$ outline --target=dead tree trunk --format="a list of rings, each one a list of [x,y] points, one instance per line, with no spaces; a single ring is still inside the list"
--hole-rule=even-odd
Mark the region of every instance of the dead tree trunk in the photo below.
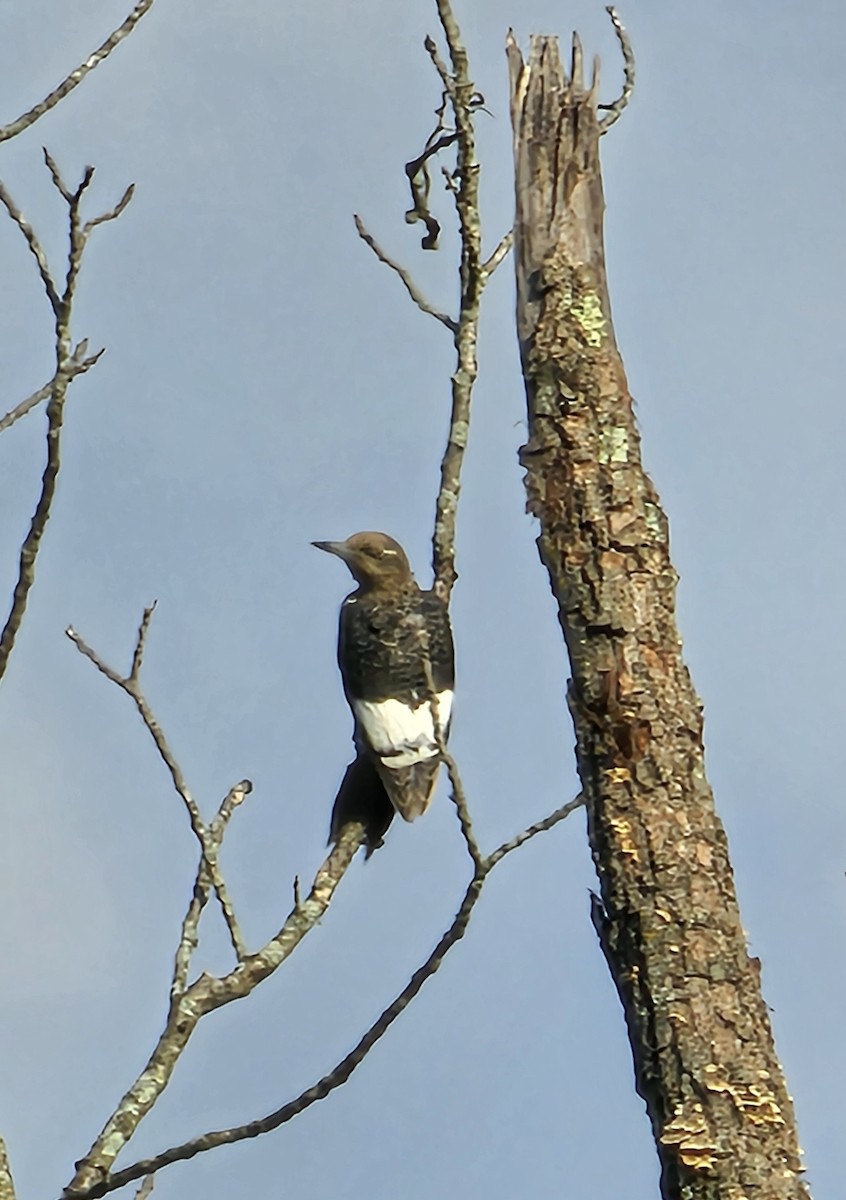
[[[563,72],[556,39],[538,37],[526,63],[511,37],[508,46],[516,179],[515,247],[518,327],[528,404],[529,438],[521,453],[530,510],[540,521],[539,549],[555,596],[573,673],[569,696],[601,899],[595,897],[593,919],[627,1019],[638,1089],[647,1106],[661,1163],[662,1196],[667,1200],[807,1200],[793,1115],[760,987],[758,961],[748,956],[724,834],[704,772],[701,706],[682,658],[675,616],[676,574],[670,561],[667,522],[652,483],[643,469],[631,398],[613,332],[604,261],[603,210],[596,86],[583,85],[580,46],[575,38],[571,78]]]

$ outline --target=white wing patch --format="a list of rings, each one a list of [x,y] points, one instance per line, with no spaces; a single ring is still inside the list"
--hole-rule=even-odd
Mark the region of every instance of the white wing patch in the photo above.
[[[357,721],[364,733],[370,746],[387,768],[400,769],[437,756],[438,750],[435,742],[434,723],[430,703],[426,702],[415,709],[396,699],[388,699],[380,702],[356,700],[352,706]],[[444,735],[449,723],[453,699],[452,690],[438,692],[438,723],[440,731]]]

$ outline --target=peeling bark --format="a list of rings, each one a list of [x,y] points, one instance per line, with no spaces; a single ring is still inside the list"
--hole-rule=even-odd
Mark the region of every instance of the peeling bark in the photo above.
[[[663,1200],[807,1200],[791,1102],[777,1058],[756,959],[750,958],[740,918],[724,830],[716,814],[704,767],[702,708],[681,655],[675,612],[676,574],[670,559],[667,521],[653,484],[643,469],[632,403],[613,331],[605,270],[596,78],[584,85],[579,41],[575,40],[570,78],[563,72],[556,39],[537,37],[525,63],[512,37],[508,44],[516,177],[515,251],[518,329],[528,404],[529,439],[521,451],[530,511],[540,522],[539,550],[554,592],[572,669],[569,698],[576,733],[578,765],[587,806],[589,837],[602,895],[594,899],[593,920],[625,1012],[639,1092],[646,1103],[658,1149]]]

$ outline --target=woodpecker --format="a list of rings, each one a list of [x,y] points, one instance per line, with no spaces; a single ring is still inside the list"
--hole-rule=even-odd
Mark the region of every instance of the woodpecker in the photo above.
[[[360,532],[341,542],[313,542],[314,546],[344,560],[358,586],[340,606],[338,661],[345,693],[355,721],[354,739],[360,752],[370,756],[392,805],[405,820],[412,821],[426,811],[434,794],[440,762],[431,695],[434,687],[438,731],[444,742],[449,733],[454,687],[454,651],[448,611],[445,603],[432,591],[421,591],[414,578],[405,551],[392,537],[380,532]],[[431,668],[431,683],[427,682],[426,661]]]

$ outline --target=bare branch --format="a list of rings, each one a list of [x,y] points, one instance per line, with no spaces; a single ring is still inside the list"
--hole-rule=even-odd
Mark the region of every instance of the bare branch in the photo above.
[[[453,757],[443,745],[442,736],[438,730],[438,740],[441,746],[440,751],[441,758],[447,770],[451,786],[451,797],[455,807],[461,829],[468,851],[473,861],[476,871],[480,870],[484,862],[473,828],[466,796],[457,766]]]
[[[258,953],[249,956],[223,979],[203,974],[172,1002],[165,1028],[144,1070],[123,1098],[85,1158],[79,1163],[74,1179],[65,1192],[65,1199],[100,1196],[154,1171],[154,1166],[138,1170],[131,1167],[119,1174],[109,1175],[112,1164],[167,1086],[177,1063],[201,1018],[216,1009],[248,995],[286,960],[304,938],[320,921],[329,907],[335,891],[363,841],[365,831],[363,824],[350,822],[343,829],[336,844],[317,872],[309,894],[289,915],[279,932]]]
[[[212,821],[209,828],[212,836],[219,846],[222,841],[226,827],[234,814],[235,809],[243,803],[247,796],[252,793],[253,785],[249,779],[244,779],[234,786],[224,799],[219,809],[218,813]]]
[[[11,607],[0,637],[0,679],[4,675],[26,610],[29,594],[34,581],[36,562],[41,542],[51,511],[61,461],[60,450],[60,433],[62,427],[67,384],[64,366],[59,366],[47,407],[47,459],[43,470],[40,494],[20,551],[18,576],[14,589]]]
[[[429,205],[431,185],[428,163],[429,159],[456,142],[457,136],[455,131],[441,132],[442,111],[437,112],[439,124],[429,137],[420,155],[405,164],[405,171],[411,192],[412,206],[405,213],[405,220],[408,225],[421,222],[427,231],[421,240],[421,248],[430,251],[437,250],[441,229],[440,223],[434,216]]]
[[[75,192],[67,188],[53,159],[45,149],[44,156],[54,184],[68,205],[69,235],[69,258],[64,290],[60,295],[39,239],[1,181],[0,200],[21,231],[35,259],[55,320],[55,373],[50,388],[47,406],[46,462],[43,471],[39,497],[20,551],[18,575],[8,616],[0,637],[0,679],[4,675],[22,623],[35,577],[35,568],[43,536],[51,513],[61,461],[61,434],[68,388],[72,380],[82,372],[76,357],[85,343],[72,350],[70,325],[77,280],[87,239],[79,213],[82,198],[93,177],[94,169],[88,166]],[[8,424],[18,419],[12,411]],[[85,368],[93,364],[98,354]]]
[[[139,677],[150,624],[158,602],[155,600],[144,610],[138,630],[129,679],[133,682],[137,682]]]
[[[174,966],[170,991],[171,1006],[176,1005],[186,989],[191,960],[199,944],[198,932],[200,920],[210,894],[208,874],[202,861],[196,877],[191,898],[183,920],[179,940],[174,958]]]
[[[7,1151],[4,1140],[0,1137],[0,1200],[16,1200],[16,1194]]]
[[[73,193],[64,182],[58,167],[55,161],[46,147],[42,147],[43,158],[50,174],[54,186],[66,202],[70,205],[73,201]]]
[[[182,800],[193,832],[199,843],[207,871],[222,911],[236,956],[240,962],[247,956],[248,951],[239,927],[229,895],[217,861],[217,850],[202,819],[199,809],[189,789],[181,768],[140,686],[138,677],[147,633],[155,605],[145,610],[140,626],[133,656],[133,666],[130,675],[123,677],[97,654],[72,627],[67,627],[66,634],[80,652],[110,681],[130,696],[170,776],[174,789]]]
[[[447,444],[442,461],[433,535],[433,568],[436,591],[447,600],[457,577],[455,566],[455,536],[461,473],[468,436],[472,391],[478,371],[476,348],[481,295],[486,281],[481,258],[481,234],[479,208],[479,164],[476,156],[473,118],[481,100],[470,78],[467,54],[449,0],[436,0],[440,20],[449,50],[451,73],[443,64],[434,48],[427,47],[448,95],[455,122],[456,144],[456,168],[453,178],[458,183],[454,195],[461,242],[459,275],[460,293],[458,328],[455,335],[457,362],[452,378],[452,401]]]
[[[417,636],[421,649],[421,664],[425,681],[432,718],[434,736],[440,759],[447,768],[451,786],[451,794],[467,849],[474,866],[474,878],[478,878],[484,869],[484,859],[474,833],[466,796],[456,763],[447,748],[439,716],[439,699],[432,668],[428,633],[425,623],[421,619],[417,631]]]
[[[153,1190],[155,1183],[155,1176],[152,1174],[146,1176],[139,1187],[136,1192],[136,1200],[147,1200]]]
[[[126,188],[120,200],[113,207],[102,214],[88,221],[84,227],[84,232],[86,236],[90,233],[92,229],[101,224],[117,219],[123,212],[133,198],[135,187],[134,182]]]
[[[0,432],[10,427],[39,404],[50,396],[56,384],[56,374],[46,385],[18,404],[0,419]],[[80,358],[80,351],[82,347],[87,347],[87,340],[80,343],[75,349],[67,371],[67,376],[69,381],[86,372],[97,363],[104,353],[106,348],[101,349],[92,355]]]
[[[11,218],[20,229],[36,261],[41,279],[55,316],[59,318],[61,302],[56,285],[51,275],[45,252],[34,230],[16,204],[2,181],[0,181],[0,201],[5,207]]]
[[[435,0],[449,52],[450,66],[441,58],[435,39],[427,36],[424,44],[443,87],[441,102],[436,109],[436,124],[419,155],[404,165],[412,196],[412,206],[405,214],[407,223],[422,222],[427,230],[422,242],[423,249],[436,250],[441,226],[429,207],[430,184],[429,162],[437,153],[456,145],[456,169],[443,168],[446,185],[452,195],[458,219],[460,240],[459,286],[459,314],[457,320],[437,310],[426,301],[407,272],[383,253],[356,217],[357,231],[381,260],[398,274],[413,301],[422,311],[435,317],[453,333],[457,362],[451,380],[452,401],[447,443],[443,457],[432,539],[434,590],[447,603],[457,576],[455,568],[455,536],[461,473],[468,435],[472,392],[478,372],[476,349],[481,296],[487,280],[505,256],[510,244],[506,236],[486,263],[482,263],[479,206],[479,165],[475,151],[474,112],[484,110],[484,99],[470,80],[467,54],[449,0]],[[447,121],[447,109],[452,112],[453,128]]]
[[[446,190],[454,196],[458,195],[459,187],[455,173],[451,171],[448,167],[442,165],[441,172]]]
[[[447,769],[451,786],[451,795],[468,852],[473,862],[475,876],[483,869],[484,860],[474,833],[466,795],[455,760],[447,749],[439,719],[439,700],[433,676],[425,627],[421,625],[421,640],[424,650],[422,662],[432,714],[435,739],[440,757]]]
[[[612,6],[605,6],[616,32],[624,60],[625,72],[623,89],[619,98],[610,104],[598,104],[598,108],[607,111],[608,115],[599,122],[599,134],[605,134],[619,118],[627,106],[633,93],[635,82],[635,60],[632,46],[627,32],[620,19],[616,9]]]
[[[286,1123],[345,1083],[375,1045],[431,977],[436,974],[449,951],[465,934],[474,908],[480,897],[488,875],[503,858],[543,830],[551,828],[583,804],[582,796],[578,796],[510,841],[503,844],[479,864],[451,924],[428,957],[414,973],[405,987],[371,1025],[352,1050],[327,1074],[293,1100],[261,1118],[227,1129],[208,1132],[150,1158],[139,1161],[109,1176],[107,1180],[88,1190],[69,1193],[73,1200],[92,1200],[173,1163],[186,1160],[211,1149],[268,1133]]]
[[[211,884],[205,858],[201,854],[191,899],[183,923],[174,963],[174,970],[171,987],[171,1003],[185,992],[191,959],[198,944],[198,930],[200,918],[210,896]],[[252,791],[252,783],[246,779],[233,786],[225,797],[209,827],[210,842],[219,851],[228,823],[235,811]]]
[[[129,185],[116,205],[83,224],[80,211],[83,196],[93,181],[95,168],[89,165],[84,170],[81,180],[76,189],[71,190],[64,181],[56,162],[45,147],[43,151],[44,159],[55,187],[66,201],[69,212],[69,260],[62,311],[57,311],[57,331],[62,324],[66,333],[69,320],[69,306],[73,296],[85,248],[92,230],[99,225],[116,219],[123,213],[134,195],[134,184]]]
[[[454,333],[458,331],[458,326],[454,319],[430,305],[420,291],[408,270],[400,265],[384,252],[366,228],[362,220],[358,215],[354,213],[354,220],[359,237],[366,243],[376,256],[378,260],[390,268],[398,275],[412,300],[421,311],[432,316]]]
[[[44,384],[43,388],[39,388],[7,412],[4,418],[0,419],[0,431],[9,429],[14,423],[27,414],[50,395],[55,385],[55,375],[48,383]]]
[[[132,1181],[172,1163],[190,1158],[201,1152],[263,1134],[281,1126],[347,1081],[375,1043],[380,1039],[420,990],[425,982],[436,973],[449,950],[463,937],[472,911],[481,893],[483,882],[482,878],[474,878],[470,883],[454,920],[424,964],[419,968],[393,1002],[370,1027],[350,1053],[328,1074],[294,1100],[264,1117],[244,1125],[225,1130],[213,1131],[110,1175],[105,1183],[84,1192],[72,1191],[73,1200],[88,1200],[115,1190]]]
[[[441,79],[444,90],[444,96],[442,104],[436,113],[439,119],[439,128],[445,128],[444,120],[447,104],[447,100],[452,94],[454,90],[453,79],[446,64],[440,55],[435,41],[431,36],[427,35],[424,40],[424,46]]]
[[[585,796],[580,792],[576,797],[566,803],[542,820],[530,826],[509,841],[503,843],[484,860],[486,870],[490,871],[504,857],[540,833],[549,830],[572,813],[585,805]]]
[[[500,241],[491,255],[484,263],[482,267],[482,271],[486,282],[496,270],[511,250],[513,245],[513,228],[501,238]]]
[[[80,212],[82,198],[93,179],[94,171],[93,166],[86,166],[82,178],[69,203],[70,226],[69,231],[69,254],[65,288],[65,297],[73,297],[87,240],[87,236],[82,223]],[[57,322],[57,339],[64,349],[69,349],[69,312]],[[51,173],[56,166],[50,161]],[[45,159],[50,159],[45,149]]]
[[[66,636],[72,641],[80,653],[90,661],[103,676],[126,692],[128,689],[128,678],[125,678],[103,661],[96,653],[80,636],[72,626],[68,626],[65,631]]]
[[[42,101],[10,123],[0,128],[0,143],[13,138],[31,126],[47,112],[54,107],[79,84],[86,75],[106,59],[115,47],[129,35],[140,20],[151,8],[155,0],[140,0],[125,21],[78,67],[72,72],[52,91]]]

